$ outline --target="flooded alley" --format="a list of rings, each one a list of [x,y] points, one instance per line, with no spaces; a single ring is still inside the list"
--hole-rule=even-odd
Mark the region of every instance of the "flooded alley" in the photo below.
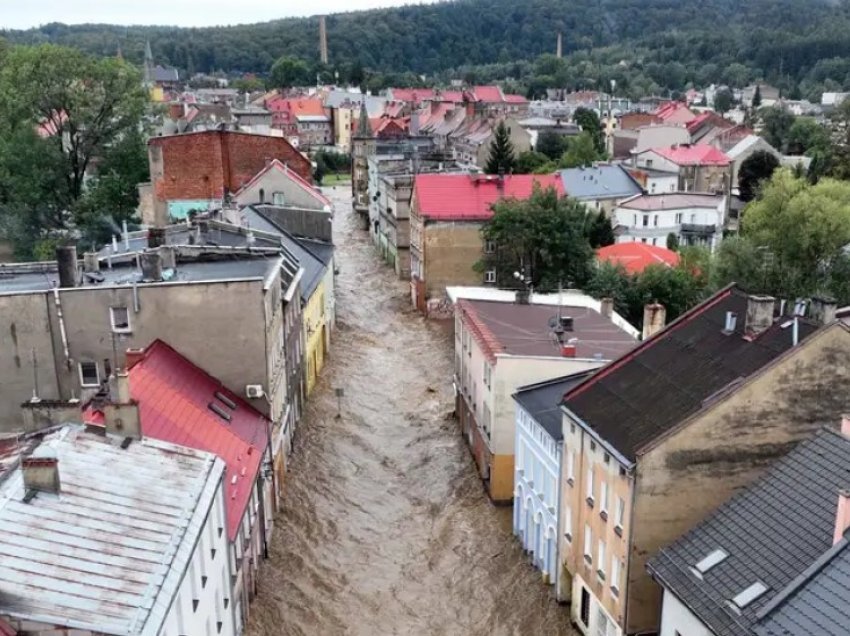
[[[489,504],[452,415],[452,340],[444,327],[424,321],[410,306],[407,284],[380,262],[350,207],[350,188],[341,186],[329,191],[336,203],[335,238],[337,249],[337,325],[328,362],[299,429],[287,479],[284,505],[276,520],[269,560],[262,565],[258,597],[253,604],[248,636],[308,635],[473,634],[571,634],[567,609],[558,605],[511,535],[509,508],[498,509]],[[335,388],[344,388],[339,419]]]

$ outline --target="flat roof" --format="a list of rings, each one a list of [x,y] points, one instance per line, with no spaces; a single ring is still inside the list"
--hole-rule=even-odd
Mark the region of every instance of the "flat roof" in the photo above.
[[[224,466],[214,455],[155,440],[135,440],[122,449],[123,438],[87,432],[81,425],[68,425],[46,436],[35,452],[41,454],[43,449],[58,459],[60,495],[40,492],[26,503],[22,471],[16,467],[0,479],[0,614],[82,630],[113,635],[154,635],[159,634],[207,514],[221,483]]]

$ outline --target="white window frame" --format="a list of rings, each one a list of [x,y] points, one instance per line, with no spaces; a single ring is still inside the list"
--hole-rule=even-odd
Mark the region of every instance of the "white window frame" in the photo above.
[[[595,501],[593,495],[594,490],[593,475],[593,467],[589,466],[587,470],[586,487],[586,497],[590,502],[591,504]]]
[[[610,586],[613,597],[618,598],[620,591],[619,583],[620,573],[620,563],[615,553],[613,554],[611,559]]]
[[[567,480],[572,484],[570,485],[574,484],[574,477],[575,479],[574,470],[574,450],[568,450],[567,455]]]
[[[110,320],[112,331],[115,333],[132,333],[132,322],[130,309],[126,305],[110,306]],[[126,327],[121,327],[116,325],[116,320],[115,311],[118,310],[122,310],[126,312],[127,323]]]
[[[487,283],[491,284],[496,282],[496,270],[487,270],[485,273],[485,277],[484,282]]]
[[[485,240],[484,251],[485,254],[493,254],[496,249],[496,245],[494,240]]]
[[[81,387],[85,388],[94,387],[99,387],[101,382],[100,366],[96,361],[86,360],[78,362],[78,373]],[[94,365],[96,378],[96,382],[94,384],[86,383],[84,379],[83,368],[83,364],[90,364]]]
[[[606,547],[603,539],[599,537],[597,544],[597,566],[598,564],[597,573],[598,577],[603,580],[605,579],[605,567]]]
[[[285,193],[281,191],[276,191],[272,193],[272,201],[273,205],[278,206],[282,206],[286,205],[286,200]]]
[[[583,548],[585,560],[590,564],[592,563],[592,531],[590,525],[586,523],[584,533],[584,544]]]
[[[603,479],[600,484],[600,512],[604,512],[607,516],[608,508],[608,486],[607,482]]]
[[[625,502],[623,498],[618,496],[617,499],[617,505],[615,517],[615,527],[619,528],[622,532],[623,527],[625,512]]]

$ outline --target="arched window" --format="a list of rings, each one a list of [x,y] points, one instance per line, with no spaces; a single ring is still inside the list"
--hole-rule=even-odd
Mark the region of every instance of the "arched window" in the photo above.
[[[265,192],[263,188],[260,188],[259,193],[260,204],[265,203]]]

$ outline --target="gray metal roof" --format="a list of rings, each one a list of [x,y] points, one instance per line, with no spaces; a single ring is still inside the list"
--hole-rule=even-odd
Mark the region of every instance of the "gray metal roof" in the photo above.
[[[566,392],[577,385],[594,372],[592,370],[550,380],[519,388],[513,396],[514,400],[539,424],[543,427],[554,440],[559,441],[563,438],[562,431],[562,414],[561,403]]]
[[[598,165],[590,167],[581,167],[562,170],[560,174],[566,194],[570,197],[582,200],[624,198],[641,194],[642,190],[639,185],[624,168],[619,165]]]
[[[82,426],[69,425],[47,436],[40,446],[50,448],[58,459],[61,490],[59,495],[40,492],[26,504],[21,469],[10,470],[0,482],[0,614],[109,635],[157,635],[180,584],[207,514],[222,479],[224,464],[214,455],[155,440],[134,441],[122,450],[122,439],[85,432]]]
[[[819,630],[761,631],[756,626],[761,610],[774,601],[789,586],[800,585],[795,580],[832,547],[839,491],[850,487],[850,440],[836,431],[822,429],[775,464],[764,476],[719,508],[707,519],[649,561],[648,568],[657,580],[684,603],[712,632],[721,636],[738,636],[757,632],[763,636],[775,634],[830,634]],[[788,597],[798,601],[781,606],[767,617],[764,628],[773,629],[784,621],[801,620],[798,611],[807,603],[821,603],[814,597],[831,598],[827,590],[833,583],[824,577],[819,584],[810,588],[807,594]],[[731,600],[758,580],[767,587],[767,592],[740,610],[732,606]],[[729,556],[698,577],[692,568],[717,548],[724,550]],[[836,563],[833,572],[844,587],[841,592],[846,598],[850,592],[850,565]],[[836,634],[847,634],[846,622]],[[840,611],[848,611],[846,603]]]

